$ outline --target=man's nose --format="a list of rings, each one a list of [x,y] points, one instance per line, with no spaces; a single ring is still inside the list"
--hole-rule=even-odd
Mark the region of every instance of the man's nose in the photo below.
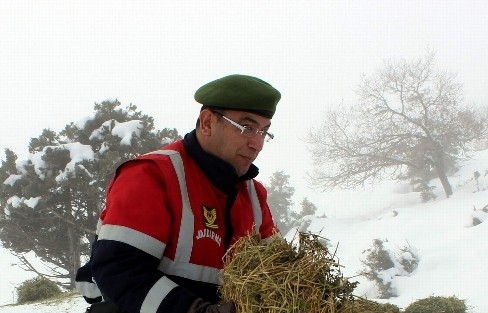
[[[258,151],[259,153],[262,149],[264,145],[265,137],[259,134],[256,134],[256,136],[249,138],[248,139],[248,146],[254,150]]]

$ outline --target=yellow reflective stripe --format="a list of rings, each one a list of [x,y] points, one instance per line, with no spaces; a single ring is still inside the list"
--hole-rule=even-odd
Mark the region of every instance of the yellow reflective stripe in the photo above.
[[[158,268],[158,269],[165,273],[169,275],[174,275],[198,281],[215,284],[222,284],[221,274],[222,276],[221,270],[217,268],[184,262],[180,262],[174,261],[164,256]]]
[[[133,229],[123,226],[106,224],[101,227],[99,234],[98,240],[111,240],[120,242],[125,243],[143,251],[161,260],[166,245],[162,242],[148,235]]]
[[[157,312],[157,310],[162,301],[169,293],[172,289],[178,286],[178,285],[166,277],[162,277],[157,281],[149,291],[144,300],[141,306],[140,313],[153,313]]]

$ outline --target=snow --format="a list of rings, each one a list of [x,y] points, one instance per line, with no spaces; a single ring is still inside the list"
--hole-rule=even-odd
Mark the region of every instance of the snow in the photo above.
[[[138,120],[132,120],[124,123],[119,123],[115,125],[112,131],[112,134],[122,138],[120,142],[121,145],[130,145],[131,143],[132,135],[134,134],[139,137],[142,128],[143,128],[142,122]]]
[[[76,166],[79,166],[86,171],[79,163],[85,160],[94,160],[95,154],[90,145],[84,145],[78,142],[71,143],[67,143],[54,146],[45,146],[42,151],[29,154],[28,157],[40,179],[45,179],[45,174],[43,170],[46,166],[43,158],[48,151],[55,150],[68,150],[70,154],[70,162],[68,162],[64,169],[58,173],[55,179],[59,182],[67,179],[69,174],[74,172]],[[104,123],[99,129],[94,130],[90,138],[96,137],[103,140],[103,133],[105,128],[109,129],[113,135],[121,138],[120,143],[122,145],[130,145],[133,136],[140,136],[142,127],[142,121],[138,120],[133,120],[121,123],[111,120]],[[2,183],[12,185],[17,179],[21,179],[21,175],[11,175]],[[107,148],[106,143],[102,143],[100,153],[103,153]],[[18,161],[17,167],[20,169],[25,162],[26,161]],[[110,130],[112,123],[115,126]]]
[[[29,159],[32,163],[36,172],[40,178],[40,179],[44,179],[45,174],[44,174],[42,169],[46,167],[46,165],[43,158],[48,151],[53,150],[68,150],[70,154],[71,161],[67,164],[65,168],[56,178],[57,182],[66,179],[68,173],[74,171],[76,164],[84,160],[92,160],[94,157],[94,153],[90,145],[84,145],[78,142],[73,143],[62,144],[55,146],[48,146],[44,147],[42,151],[30,154],[29,155]]]
[[[106,132],[110,131],[112,135],[116,136],[121,138],[120,145],[131,145],[131,140],[133,135],[140,136],[141,130],[143,128],[142,121],[138,120],[133,120],[125,122],[119,122],[114,120],[110,120],[103,123],[99,128],[94,130],[90,136],[90,140],[95,138],[99,139],[103,139]],[[114,125],[112,129],[112,124]]]
[[[36,207],[40,199],[40,197],[32,197],[28,199],[25,199],[23,202],[29,207],[33,209]]]
[[[12,306],[12,305],[0,307],[0,312],[5,313],[28,313],[32,312],[41,313],[60,313],[64,312],[69,313],[76,312],[80,313],[85,312],[85,310],[89,305],[85,302],[83,298],[76,295],[68,298],[63,301],[51,300],[19,306]]]
[[[488,228],[488,213],[483,209],[488,203],[488,149],[475,154],[473,159],[466,161],[458,172],[449,177],[454,193],[450,198],[446,198],[438,181],[431,182],[438,186],[434,191],[437,197],[434,201],[422,203],[419,194],[411,191],[408,184],[390,181],[384,182],[368,188],[353,190],[338,190],[323,193],[323,206],[318,206],[317,216],[307,216],[297,228],[318,233],[329,240],[330,248],[335,250],[345,276],[361,282],[355,290],[356,295],[391,303],[403,308],[416,300],[433,296],[454,296],[466,300],[470,313],[484,313],[488,311],[488,298],[485,294],[488,272],[486,268]],[[364,251],[372,248],[374,239],[380,239],[394,260],[394,267],[379,274],[390,282],[398,295],[389,299],[376,299],[378,292],[373,283],[357,275],[363,269]],[[0,305],[11,304],[15,299],[15,286],[34,276],[10,265],[16,261],[6,249],[0,248],[0,271],[2,275],[2,291],[0,295]],[[83,312],[86,305],[81,297],[75,296],[64,302],[48,302],[18,306],[0,306],[0,313],[36,312],[40,313]],[[418,259],[418,267],[410,274],[400,266],[400,260],[411,260]],[[297,230],[293,229],[285,236],[291,241]],[[481,174],[476,178],[475,171]]]
[[[13,186],[16,181],[22,177],[22,175],[17,175],[13,174],[9,176],[4,182],[4,184],[9,184],[7,185]]]

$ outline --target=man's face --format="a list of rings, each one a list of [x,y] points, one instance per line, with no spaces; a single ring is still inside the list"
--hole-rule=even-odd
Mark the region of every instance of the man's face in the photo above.
[[[258,133],[251,137],[242,134],[240,129],[232,124],[227,118],[242,126],[249,126],[257,130],[262,130],[267,131],[271,124],[269,119],[256,114],[242,111],[223,110],[215,111],[206,110],[209,112],[204,113],[203,120],[201,113],[201,118],[204,123],[210,123],[210,130],[206,139],[207,144],[201,144],[206,151],[218,157],[232,165],[235,169],[238,175],[241,176],[245,174],[262,149],[265,141],[265,137]]]

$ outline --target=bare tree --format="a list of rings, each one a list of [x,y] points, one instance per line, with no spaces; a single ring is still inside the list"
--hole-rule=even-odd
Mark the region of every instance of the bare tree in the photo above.
[[[328,111],[321,126],[310,131],[309,142],[315,168],[310,177],[312,184],[327,190],[336,187],[351,188],[389,178],[407,178],[426,185],[430,179],[438,177],[448,198],[453,192],[447,177],[460,158],[467,157],[470,150],[468,143],[487,134],[487,117],[485,113],[463,104],[462,86],[455,81],[455,74],[437,70],[434,66],[435,54],[429,51],[425,56],[412,61],[385,62],[383,67],[369,77],[365,76],[358,90],[359,104],[346,108]]]

